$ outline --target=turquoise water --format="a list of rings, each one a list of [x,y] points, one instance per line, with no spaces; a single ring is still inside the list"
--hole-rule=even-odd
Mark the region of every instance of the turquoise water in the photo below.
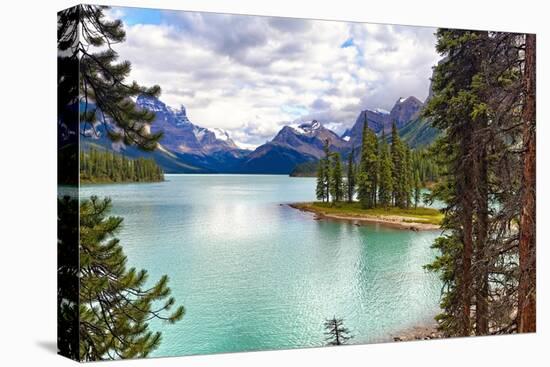
[[[187,315],[173,326],[156,320],[150,325],[153,329],[162,331],[162,343],[152,356],[167,356],[320,346],[325,344],[323,321],[332,316],[344,319],[344,323],[354,336],[352,343],[364,343],[390,340],[390,335],[406,328],[431,321],[438,309],[440,284],[436,276],[421,269],[435,256],[430,246],[438,231],[416,232],[389,228],[379,225],[358,226],[344,222],[314,220],[312,216],[280,204],[314,200],[315,179],[282,176],[212,175],[166,175],[167,182],[146,184],[129,184],[85,186],[80,190],[83,199],[91,195],[110,196],[113,201],[113,214],[124,216],[124,226],[119,235],[131,266],[148,269],[152,281],[167,273],[176,302],[185,306]]]

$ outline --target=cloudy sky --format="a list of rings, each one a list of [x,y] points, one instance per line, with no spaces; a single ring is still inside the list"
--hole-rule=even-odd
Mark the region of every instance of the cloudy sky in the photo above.
[[[131,61],[133,68],[131,78],[144,85],[159,84],[162,89],[161,100],[172,106],[185,105],[191,121],[200,126],[226,129],[239,146],[251,148],[268,141],[286,124],[317,119],[327,127],[340,133],[352,125],[361,110],[379,108],[390,110],[398,98],[413,95],[422,100],[427,97],[432,66],[440,59],[434,48],[435,40],[433,28],[279,18],[116,7],[110,10],[109,15],[123,20],[127,34],[126,42],[115,46],[122,59]]]

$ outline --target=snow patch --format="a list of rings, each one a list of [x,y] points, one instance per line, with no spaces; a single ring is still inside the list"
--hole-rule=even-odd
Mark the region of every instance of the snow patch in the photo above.
[[[382,114],[388,114],[389,116],[390,112],[384,109],[380,108],[376,108],[375,111],[376,112]]]
[[[347,142],[349,142],[351,138],[350,136],[344,136],[342,139]]]
[[[297,133],[303,135],[312,135],[316,133],[314,132],[318,130],[323,126],[317,120],[313,120],[311,123],[293,124],[287,125],[290,127]]]
[[[379,114],[389,115],[390,113],[390,112],[384,109],[380,108],[376,108],[374,109],[368,109],[368,111]]]
[[[229,136],[227,132],[221,129],[217,128],[213,128],[212,131],[215,135],[216,139],[224,141],[228,141],[229,140]]]
[[[205,134],[206,134],[207,130],[203,128],[200,128],[195,126],[193,130],[193,132],[196,138],[200,141],[201,141]]]

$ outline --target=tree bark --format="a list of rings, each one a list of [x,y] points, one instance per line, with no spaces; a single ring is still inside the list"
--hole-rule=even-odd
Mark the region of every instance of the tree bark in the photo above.
[[[462,212],[461,218],[463,251],[462,252],[462,285],[461,289],[462,301],[462,336],[469,336],[471,333],[471,315],[472,293],[472,268],[471,270],[473,251],[473,197],[474,189],[472,179],[472,173],[473,162],[469,155],[471,151],[471,132],[467,130],[462,143],[463,148],[462,155],[462,177],[460,178],[461,188],[459,191],[461,196]]]
[[[524,92],[523,121],[523,143],[525,151],[524,156],[522,188],[522,203],[520,221],[519,246],[519,253],[520,273],[518,293],[518,332],[536,332],[536,326],[536,200],[535,196],[536,188],[536,37],[533,33],[526,35],[524,81],[523,88]]]
[[[471,331],[470,330],[471,305],[472,291],[471,293],[472,280],[471,267],[473,251],[472,230],[472,209],[465,207],[463,218],[463,242],[462,271],[462,329],[463,336],[469,336]]]
[[[475,268],[476,280],[476,293],[475,297],[476,301],[476,335],[487,335],[489,331],[488,328],[488,269],[487,248],[488,218],[488,168],[486,144],[482,141],[480,150],[479,148],[478,162],[476,162],[477,178],[476,186],[477,190],[476,221],[476,264]]]

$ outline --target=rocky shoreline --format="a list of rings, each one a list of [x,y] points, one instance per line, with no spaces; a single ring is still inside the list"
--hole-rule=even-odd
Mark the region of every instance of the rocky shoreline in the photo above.
[[[401,332],[396,335],[391,336],[393,341],[397,342],[410,341],[425,340],[440,339],[445,337],[441,332],[437,330],[437,325],[433,325],[423,326],[415,326],[411,328],[405,330]]]

